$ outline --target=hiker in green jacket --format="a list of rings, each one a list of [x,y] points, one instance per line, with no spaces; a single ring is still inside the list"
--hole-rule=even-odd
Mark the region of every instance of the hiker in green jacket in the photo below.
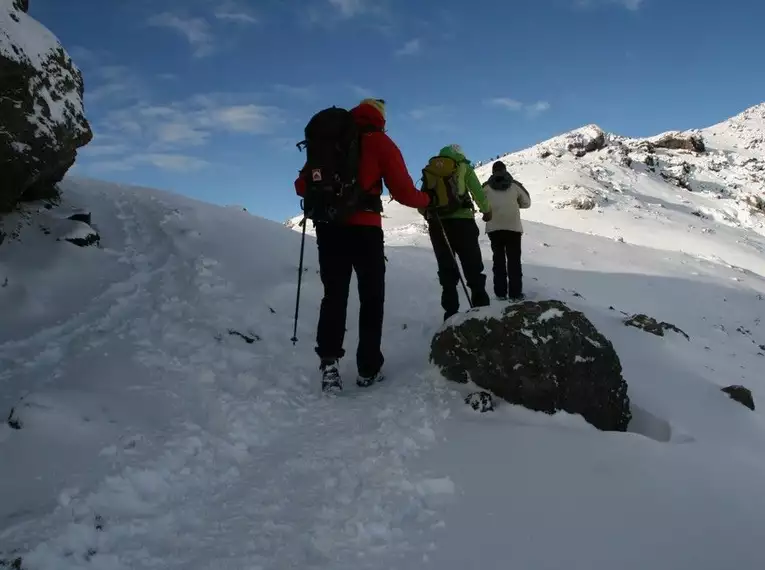
[[[436,178],[448,178],[449,182],[441,186],[442,192],[445,186],[453,189],[445,192],[456,193],[454,204],[447,208],[430,208],[425,212],[430,238],[437,261],[439,282],[442,288],[441,304],[444,310],[444,321],[459,311],[459,297],[458,292],[459,276],[457,262],[458,257],[462,268],[465,281],[471,292],[471,302],[474,307],[490,305],[490,300],[486,290],[486,279],[483,261],[478,239],[480,234],[475,218],[474,200],[482,213],[484,221],[491,220],[491,208],[476,174],[459,145],[453,144],[441,149],[438,156],[434,157],[423,172],[423,190],[431,194],[436,193]],[[432,164],[437,164],[436,171],[444,163],[457,166],[453,171],[439,173],[432,177],[425,173]],[[455,161],[438,161],[441,156]],[[441,199],[436,203],[445,203]]]

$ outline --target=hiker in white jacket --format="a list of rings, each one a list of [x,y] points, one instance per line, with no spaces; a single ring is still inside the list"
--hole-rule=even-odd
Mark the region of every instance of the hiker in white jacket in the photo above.
[[[491,207],[492,216],[486,221],[486,230],[489,236],[493,254],[493,272],[494,292],[498,299],[503,300],[509,297],[514,300],[523,299],[521,251],[521,241],[523,229],[519,210],[529,208],[531,204],[530,196],[525,187],[508,173],[504,162],[498,161],[492,165],[492,176],[484,183],[483,188]]]

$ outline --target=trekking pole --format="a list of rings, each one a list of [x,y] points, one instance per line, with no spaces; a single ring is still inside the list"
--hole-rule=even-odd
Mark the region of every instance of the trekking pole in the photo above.
[[[297,329],[299,310],[300,299],[302,280],[304,257],[305,238],[306,234],[307,219],[304,215],[302,222],[302,232],[300,253],[299,260],[298,276],[297,293],[295,311],[293,336],[291,340],[293,343],[293,347],[298,342],[297,333]]]
[[[448,238],[445,228],[440,217],[437,213],[433,213],[438,222],[441,228],[442,233],[448,248],[454,264],[455,268],[457,272],[469,305],[471,309],[474,308],[466,285],[461,272],[453,249]]]

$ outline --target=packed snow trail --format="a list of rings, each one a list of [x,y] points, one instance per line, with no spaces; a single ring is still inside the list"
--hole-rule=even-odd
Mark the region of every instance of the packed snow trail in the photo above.
[[[761,411],[750,412],[720,393],[719,386],[739,381],[752,389],[756,401],[765,401],[758,347],[764,276],[681,253],[654,250],[538,224],[528,224],[524,249],[527,293],[534,297],[559,298],[588,315],[619,352],[637,419],[628,434],[604,434],[566,413],[550,417],[505,404],[489,415],[475,415],[461,401],[469,387],[450,386],[427,366],[429,343],[440,322],[439,293],[433,257],[417,213],[391,204],[387,209],[388,287],[384,340],[387,380],[366,390],[356,389],[353,357],[342,362],[347,391],[334,399],[321,396],[313,340],[321,293],[314,242],[307,243],[298,346],[291,345],[300,234],[240,211],[207,205],[167,193],[72,180],[64,185],[65,202],[91,209],[105,249],[79,248],[50,240],[33,225],[22,231],[22,242],[3,245],[0,270],[9,272],[10,285],[0,292],[5,326],[0,332],[1,402],[17,409],[23,429],[0,428],[0,454],[13,459],[0,468],[0,560],[21,556],[27,570],[85,568],[416,569],[460,570],[479,561],[483,568],[587,568],[604,567],[715,570],[736,551],[736,568],[750,570],[763,566],[757,539],[765,530],[765,500],[759,491],[764,473],[765,422]],[[643,311],[680,325],[692,338],[656,337],[622,326],[622,314]],[[351,355],[356,344],[357,297],[351,294],[346,347]],[[42,294],[50,281],[58,284],[54,293]],[[718,249],[740,245],[721,238]]]
[[[126,567],[201,568],[227,559],[234,567],[365,567],[357,555],[379,551],[387,557],[412,547],[401,534],[409,523],[419,528],[434,515],[427,507],[428,494],[441,491],[407,469],[407,459],[434,441],[433,425],[443,408],[439,388],[421,378],[430,331],[402,327],[394,310],[386,331],[387,381],[362,393],[354,386],[352,358],[345,366],[347,392],[334,402],[318,394],[317,365],[311,347],[319,293],[314,251],[308,251],[299,347],[292,349],[288,339],[295,290],[297,239],[277,224],[261,223],[252,235],[225,235],[231,211],[222,210],[222,219],[196,219],[194,210],[173,207],[154,194],[140,200],[126,195],[136,190],[111,189],[122,233],[103,231],[108,249],[121,249],[130,277],[110,285],[85,311],[59,325],[22,340],[0,345],[1,356],[17,355],[14,361],[32,363],[18,381],[32,386],[40,378],[58,378],[57,390],[83,376],[80,369],[135,350],[130,370],[103,371],[118,378],[115,409],[127,398],[132,408],[153,416],[144,425],[160,425],[159,433],[141,433],[138,418],[120,417],[128,426],[110,430],[107,436],[136,433],[122,445],[107,445],[99,452],[112,471],[89,493],[68,490],[50,517],[33,517],[2,535],[2,544],[13,543],[33,526],[37,535],[51,535],[23,558],[30,567],[59,568],[64,561],[77,567],[77,561]],[[261,338],[251,345],[228,333],[230,329]],[[258,249],[280,245],[265,262]],[[419,301],[401,305],[410,319]],[[94,210],[94,220],[105,219],[109,212]],[[38,382],[33,392],[44,392],[49,382]],[[253,289],[240,290],[229,277]],[[349,333],[348,346],[354,347],[355,335]],[[42,358],[53,350],[59,359]],[[38,516],[51,507],[41,503]],[[201,240],[204,235],[216,235],[217,240]],[[351,304],[349,325],[357,308]]]

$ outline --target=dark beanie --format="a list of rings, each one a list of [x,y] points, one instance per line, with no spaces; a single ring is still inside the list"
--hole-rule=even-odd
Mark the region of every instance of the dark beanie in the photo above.
[[[506,166],[505,166],[504,162],[501,161],[497,161],[493,163],[492,168],[492,173],[495,174],[503,173],[507,172]]]

